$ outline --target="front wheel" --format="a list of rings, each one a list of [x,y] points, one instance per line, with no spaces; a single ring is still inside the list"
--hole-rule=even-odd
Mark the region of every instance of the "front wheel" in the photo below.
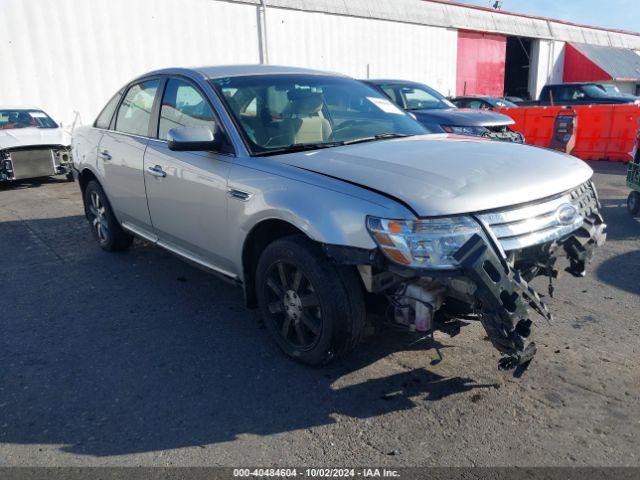
[[[630,192],[630,193],[627,199],[627,206],[628,210],[631,215],[637,215],[640,211],[640,193],[634,190]]]
[[[332,264],[317,246],[302,236],[291,236],[276,241],[268,246],[261,255],[256,272],[256,284],[260,309],[268,330],[279,347],[290,357],[310,365],[322,365],[348,352],[356,346],[360,339],[366,319],[362,287],[356,272],[348,268]]]
[[[87,184],[84,197],[86,216],[91,226],[92,234],[101,247],[107,251],[119,251],[127,249],[131,244],[133,240],[132,236],[123,230],[114,215],[106,195],[99,183],[93,180]]]

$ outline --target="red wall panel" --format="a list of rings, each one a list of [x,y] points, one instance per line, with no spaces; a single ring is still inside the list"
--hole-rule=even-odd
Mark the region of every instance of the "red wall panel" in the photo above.
[[[578,82],[601,81],[611,80],[611,76],[576,49],[571,44],[567,43],[565,47],[565,55],[563,80],[566,82]]]
[[[503,96],[507,38],[502,35],[468,31],[458,31],[457,83],[457,95],[480,95]]]

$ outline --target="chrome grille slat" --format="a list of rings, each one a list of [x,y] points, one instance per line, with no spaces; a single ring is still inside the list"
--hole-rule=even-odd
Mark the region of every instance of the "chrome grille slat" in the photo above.
[[[548,242],[565,236],[582,226],[585,218],[593,213],[597,212],[598,206],[596,195],[591,182],[586,182],[573,190],[556,198],[525,206],[506,209],[501,211],[484,213],[477,216],[492,232],[505,251],[510,251]],[[558,218],[557,212],[560,207],[569,204],[573,205],[579,214],[571,224],[562,224]]]

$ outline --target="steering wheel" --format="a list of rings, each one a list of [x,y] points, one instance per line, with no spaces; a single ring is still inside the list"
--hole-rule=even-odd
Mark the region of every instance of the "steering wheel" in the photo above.
[[[371,125],[372,122],[365,120],[348,120],[340,124],[338,128],[334,130],[330,136],[330,140],[340,139],[340,134],[344,135],[348,131],[353,130],[353,134],[357,135],[363,133],[358,127],[367,125]],[[354,136],[352,135],[346,135],[349,136]]]

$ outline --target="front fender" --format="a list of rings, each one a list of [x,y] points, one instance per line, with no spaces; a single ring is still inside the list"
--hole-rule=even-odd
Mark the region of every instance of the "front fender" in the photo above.
[[[232,258],[239,267],[242,263],[242,253],[245,240],[250,231],[263,221],[276,219],[289,223],[317,242],[372,250],[376,246],[365,227],[366,216],[371,215],[389,218],[414,218],[413,213],[393,199],[366,189],[315,173],[280,165],[271,169],[235,164],[230,173],[229,188],[248,193],[249,199],[243,200],[230,196],[228,203],[229,224],[240,227],[232,230],[229,244],[233,246]]]

